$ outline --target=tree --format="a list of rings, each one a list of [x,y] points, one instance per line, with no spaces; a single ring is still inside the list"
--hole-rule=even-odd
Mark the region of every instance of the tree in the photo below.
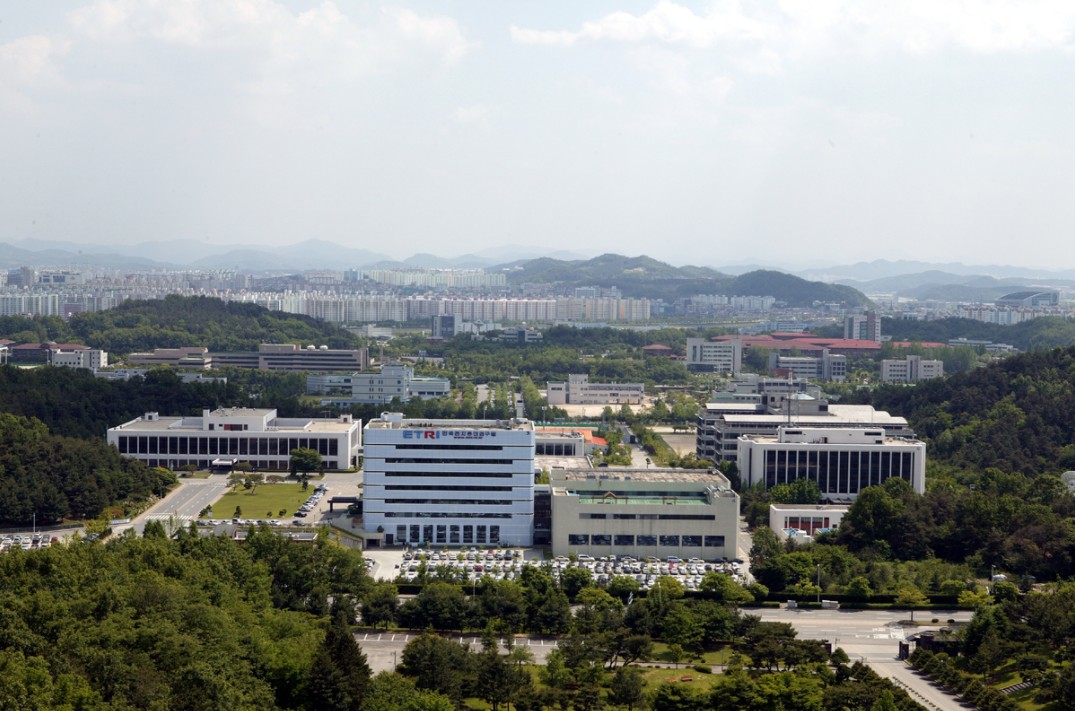
[[[358,646],[352,634],[349,622],[342,609],[335,616],[329,626],[323,643],[314,656],[309,678],[308,696],[314,708],[339,709],[347,711],[361,711],[371,674],[365,655]]]
[[[293,468],[304,475],[308,475],[312,471],[317,471],[321,468],[322,462],[322,456],[316,451],[311,449],[301,448],[297,448],[290,451],[291,463]]]
[[[456,702],[461,701],[472,666],[472,653],[464,646],[433,634],[424,634],[408,642],[403,651],[400,672],[416,678],[416,684],[419,689],[429,689],[444,694]]]
[[[864,576],[857,576],[849,582],[845,590],[845,594],[855,600],[868,600],[873,594],[868,578]]]
[[[363,711],[454,711],[455,707],[450,698],[437,692],[418,689],[413,681],[396,672],[382,672],[372,678],[363,707]]]
[[[703,576],[699,589],[705,597],[733,605],[737,605],[752,602],[755,597],[745,588],[736,582],[731,576],[721,572],[711,571]]]
[[[627,707],[629,711],[637,704],[641,703],[644,697],[645,681],[642,672],[635,666],[625,666],[620,668],[612,679],[609,698],[615,704]]]
[[[911,610],[911,621],[914,622],[914,612],[915,608],[928,605],[929,599],[916,587],[910,586],[899,589],[893,604],[897,607],[903,607]]]
[[[371,588],[364,599],[361,606],[363,622],[376,628],[383,624],[386,629],[395,621],[399,606],[398,591],[395,585],[388,583],[378,583]]]

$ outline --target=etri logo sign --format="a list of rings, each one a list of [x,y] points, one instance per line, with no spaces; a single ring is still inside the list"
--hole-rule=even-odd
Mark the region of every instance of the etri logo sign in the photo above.
[[[482,439],[488,437],[495,437],[497,432],[487,431],[465,430],[404,430],[402,434],[404,439],[430,440],[447,439]]]

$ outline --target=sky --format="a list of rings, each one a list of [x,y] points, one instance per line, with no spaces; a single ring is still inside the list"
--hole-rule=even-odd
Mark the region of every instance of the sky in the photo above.
[[[451,0],[398,2],[270,0],[6,0],[0,7],[0,243],[31,239],[114,245],[179,240],[242,245],[285,245],[317,238],[402,258],[421,251],[449,257],[517,244],[580,254],[645,254],[674,264],[816,266],[885,258],[1075,268],[1075,4],[1067,0],[862,0],[681,1]]]

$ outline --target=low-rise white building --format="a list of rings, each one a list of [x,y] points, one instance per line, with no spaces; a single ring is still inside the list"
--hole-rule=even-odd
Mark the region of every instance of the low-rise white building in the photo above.
[[[742,341],[738,339],[716,342],[701,338],[687,338],[686,343],[686,364],[689,370],[698,371],[711,371],[738,375],[741,369],[742,359]]]
[[[736,557],[739,522],[739,498],[725,477],[717,472],[676,469],[553,469],[550,476],[552,491],[552,545],[554,555],[583,554],[595,556],[669,557],[696,557],[708,560]]]
[[[881,363],[881,381],[888,383],[912,383],[942,377],[944,373],[943,361],[937,360],[924,359],[917,355],[909,355],[902,359],[884,359]]]
[[[364,529],[368,538],[381,537],[385,544],[420,544],[458,546],[507,544],[517,546],[532,546],[534,521],[535,435],[533,424],[527,420],[440,420],[406,419],[400,413],[383,413],[381,418],[372,421],[365,427],[363,513]]]
[[[882,428],[811,428],[781,427],[776,435],[746,435],[739,438],[737,463],[744,486],[762,485],[766,489],[805,478],[816,482],[825,498],[831,501],[853,500],[863,488],[882,484],[889,478],[897,477],[906,480],[918,494],[925,493],[926,444],[917,440],[888,437]]]
[[[573,374],[568,376],[568,382],[547,382],[546,399],[550,405],[579,404],[602,405],[636,405],[642,403],[644,396],[644,383],[590,383],[586,374]]]
[[[770,509],[769,526],[780,539],[791,539],[798,543],[812,542],[818,534],[836,529],[842,519],[850,508],[846,505],[821,504],[817,505],[797,504],[771,504]]]
[[[325,468],[333,471],[355,467],[361,443],[361,425],[347,414],[334,419],[320,418],[279,418],[276,409],[222,408],[212,411],[205,409],[200,417],[163,417],[153,412],[107,430],[107,441],[123,455],[145,461],[150,465],[172,468],[190,464],[207,470],[214,459],[225,457],[249,463],[258,470],[289,470],[290,454],[293,449],[311,449],[321,454]]]
[[[69,351],[58,350],[51,353],[50,362],[53,366],[95,370],[108,367],[108,353],[100,349],[81,349]]]
[[[307,375],[307,392],[337,393],[336,397],[322,399],[322,404],[386,404],[395,399],[405,403],[413,398],[430,399],[447,396],[450,392],[450,380],[446,378],[415,376],[412,366],[400,363],[382,364],[378,372],[359,372],[348,375]],[[347,396],[340,397],[340,392],[346,392]]]

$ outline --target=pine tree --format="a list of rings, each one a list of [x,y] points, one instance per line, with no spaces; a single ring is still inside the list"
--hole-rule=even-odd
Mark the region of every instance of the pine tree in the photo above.
[[[365,655],[354,640],[346,614],[340,609],[327,629],[324,642],[314,656],[309,678],[309,698],[311,708],[339,711],[360,711],[371,676],[371,672]]]

